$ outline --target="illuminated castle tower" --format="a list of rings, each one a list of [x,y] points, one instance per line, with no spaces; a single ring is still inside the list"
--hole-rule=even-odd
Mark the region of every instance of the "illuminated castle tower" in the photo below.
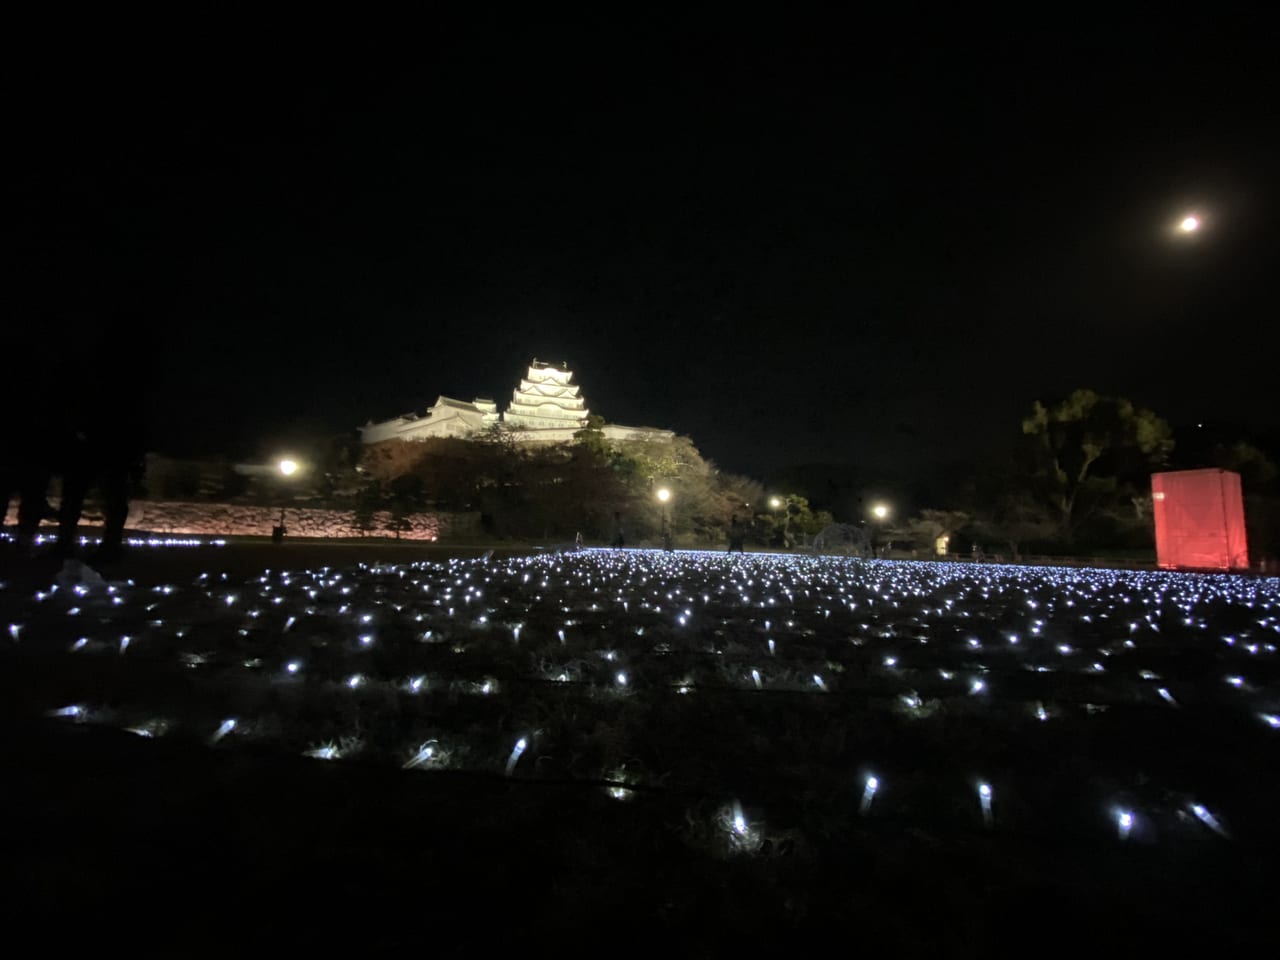
[[[573,374],[564,363],[559,366],[540,362],[535,359],[529,368],[526,376],[513,393],[513,398],[502,419],[508,427],[527,430],[577,430],[586,423],[588,412],[579,393],[579,387],[571,383]]]

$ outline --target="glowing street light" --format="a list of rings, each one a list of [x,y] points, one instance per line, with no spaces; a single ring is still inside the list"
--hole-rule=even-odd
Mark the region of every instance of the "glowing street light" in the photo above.
[[[661,487],[656,492],[656,496],[662,505],[662,529],[663,549],[669,551],[672,549],[671,538],[668,527],[668,514],[667,505],[673,495],[668,487]]]
[[[879,541],[880,529],[889,515],[890,511],[888,505],[882,502],[872,505],[871,512],[875,520],[871,528],[871,553],[874,558],[879,555]]]
[[[299,465],[297,461],[287,458],[281,458],[277,464],[277,468],[282,476],[287,479],[291,477],[299,471]],[[279,543],[283,541],[286,532],[285,521],[285,506],[281,505],[279,522],[272,529],[272,543]]]
[[[1193,233],[1199,230],[1202,225],[1200,218],[1194,215],[1188,215],[1179,222],[1179,230],[1184,233]]]
[[[781,511],[783,519],[782,530],[782,546],[786,549],[791,549],[793,545],[790,530],[790,523],[792,512],[792,503],[789,497],[775,496],[770,497],[768,501],[769,507],[774,511]]]

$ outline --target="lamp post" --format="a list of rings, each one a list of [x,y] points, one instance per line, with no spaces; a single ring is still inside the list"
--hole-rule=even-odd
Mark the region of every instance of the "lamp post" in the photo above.
[[[778,496],[772,496],[769,500],[769,505],[772,511],[783,510],[782,545],[784,549],[790,549],[792,545],[789,528],[791,503],[789,499]]]
[[[298,462],[289,458],[281,458],[276,465],[281,476],[287,480],[295,475],[299,468]],[[272,530],[272,543],[282,543],[286,532],[285,523],[285,505],[282,503],[279,522]]]
[[[886,520],[890,512],[889,507],[883,503],[878,503],[872,506],[872,514],[875,520],[872,526],[872,539],[871,544],[873,557],[878,556],[879,544],[879,536],[883,522]]]
[[[1214,225],[1211,213],[1202,209],[1188,209],[1166,221],[1164,228],[1167,236],[1175,242],[1188,243],[1199,240],[1206,231]]]
[[[673,548],[668,526],[668,503],[671,498],[671,491],[665,487],[661,487],[656,492],[656,496],[662,506],[662,533],[663,549],[668,552]]]

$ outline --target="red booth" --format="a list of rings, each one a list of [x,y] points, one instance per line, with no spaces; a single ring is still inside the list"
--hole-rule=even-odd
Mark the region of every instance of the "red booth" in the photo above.
[[[1240,475],[1217,468],[1152,474],[1152,483],[1157,563],[1160,568],[1227,571],[1249,569]]]

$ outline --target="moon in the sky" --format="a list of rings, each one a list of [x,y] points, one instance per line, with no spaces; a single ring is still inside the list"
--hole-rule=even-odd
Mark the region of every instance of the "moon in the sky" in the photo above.
[[[1184,233],[1195,233],[1201,226],[1201,222],[1200,218],[1194,215],[1188,215],[1181,220],[1179,224],[1180,231]]]

